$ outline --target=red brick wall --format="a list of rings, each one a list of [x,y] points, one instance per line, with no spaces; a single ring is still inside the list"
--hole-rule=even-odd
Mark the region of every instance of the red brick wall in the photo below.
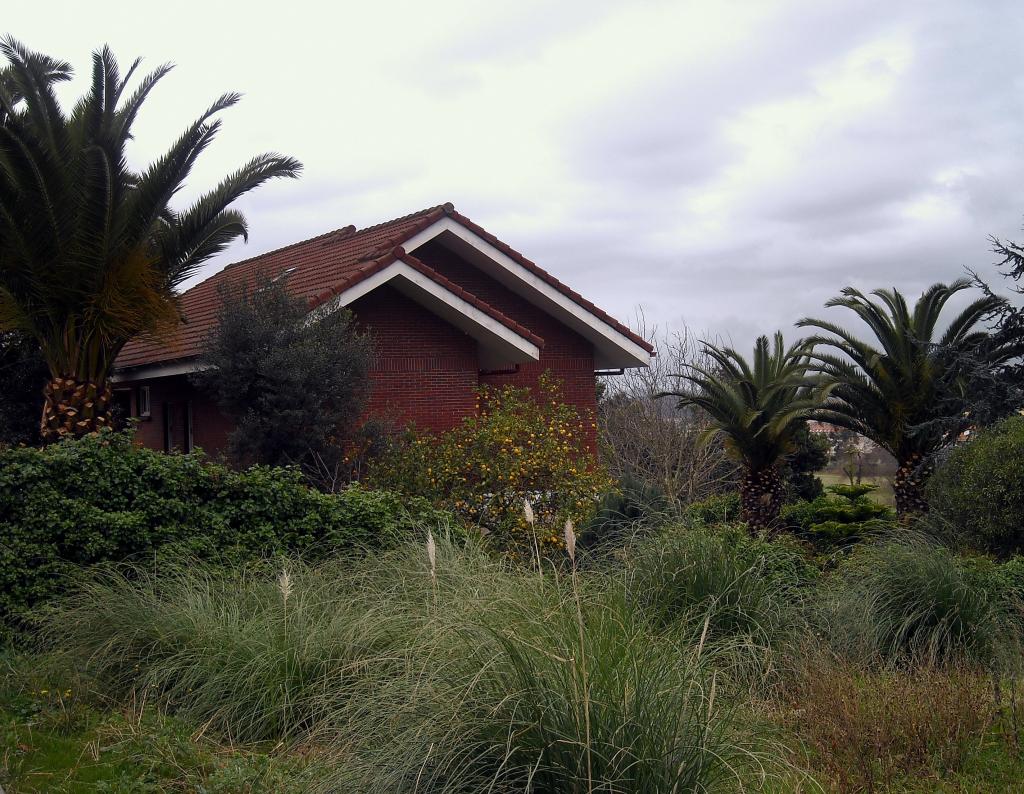
[[[419,427],[436,431],[449,429],[475,410],[475,393],[478,386],[478,353],[476,340],[390,287],[384,286],[357,300],[350,307],[361,325],[369,330],[374,340],[374,362],[371,372],[371,387],[366,414],[391,421],[400,426],[413,422]]]

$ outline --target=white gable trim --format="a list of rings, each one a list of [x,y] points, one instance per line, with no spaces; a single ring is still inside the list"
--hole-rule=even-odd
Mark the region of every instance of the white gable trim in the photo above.
[[[409,238],[401,246],[411,254],[418,248],[444,232],[450,232],[495,263],[507,274],[515,279],[530,295],[524,296],[552,314],[595,344],[596,368],[644,367],[649,365],[651,354],[631,339],[580,305],[453,218],[446,216]]]
[[[493,317],[400,260],[349,288],[313,312],[330,312],[350,304],[387,283],[476,339],[481,343],[481,363],[484,368],[540,360],[540,348]]]
[[[109,380],[114,383],[127,382],[139,380],[167,377],[198,372],[200,368],[195,358],[183,361],[168,363],[158,363],[129,368],[119,369],[109,376]]]

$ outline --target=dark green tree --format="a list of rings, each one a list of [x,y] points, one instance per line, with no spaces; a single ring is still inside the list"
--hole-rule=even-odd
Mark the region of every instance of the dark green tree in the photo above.
[[[803,318],[797,326],[819,328],[823,333],[811,337],[817,369],[836,383],[826,404],[816,414],[817,418],[867,437],[894,456],[898,467],[893,482],[897,511],[902,516],[927,510],[923,487],[934,468],[936,453],[954,441],[974,421],[963,409],[962,397],[966,375],[963,362],[968,360],[997,368],[1014,355],[1012,348],[994,342],[991,334],[979,325],[999,307],[999,299],[983,294],[950,319],[943,331],[938,330],[943,309],[953,296],[972,286],[965,278],[947,285],[939,283],[927,288],[911,311],[903,295],[893,288],[872,291],[876,300],[851,287],[825,305],[849,309],[873,334],[869,340],[860,339],[854,332],[829,321]],[[821,351],[830,347],[835,353]]]
[[[798,434],[821,404],[827,390],[819,379],[809,376],[810,346],[802,340],[786,349],[781,332],[776,334],[772,344],[766,336],[758,337],[750,363],[735,350],[703,343],[714,368],[692,366],[677,376],[689,386],[686,390],[664,393],[680,398],[680,406],[695,405],[707,412],[715,425],[709,435],[722,435],[727,451],[743,466],[744,474],[741,486],[742,516],[752,530],[762,530],[774,525],[786,496],[781,467],[786,455],[794,451]]]
[[[963,365],[966,375],[965,400],[966,408],[978,425],[987,426],[1024,409],[1024,307],[1019,296],[1024,296],[1024,248],[1021,244],[992,237],[993,250],[1000,258],[995,267],[999,277],[1009,284],[1009,290],[1017,300],[1009,300],[996,295],[998,290],[977,273],[972,273],[975,284],[987,295],[998,301],[997,308],[988,319],[992,333],[989,344],[997,347],[1015,350],[1017,354],[997,366],[989,366],[985,356],[976,355],[964,358]]]
[[[319,484],[333,476],[344,454],[344,443],[353,439],[368,387],[368,372],[372,357],[371,339],[356,328],[350,311],[343,309],[311,316],[306,300],[289,295],[285,280],[259,279],[255,285],[237,285],[223,289],[218,327],[206,340],[200,368],[193,380],[216,401],[222,412],[237,423],[229,439],[229,453],[237,464],[298,465]]]
[[[828,464],[830,457],[830,446],[828,441],[819,434],[811,432],[805,423],[793,433],[792,450],[785,456],[781,471],[790,499],[810,501],[822,495],[824,491],[822,482],[815,474]]]
[[[238,102],[239,94],[224,94],[189,126],[162,157],[140,172],[129,167],[127,152],[134,124],[150,92],[172,67],[163,65],[128,87],[140,63],[136,60],[123,75],[112,52],[106,47],[94,52],[90,89],[67,113],[55,95],[55,85],[72,77],[69,64],[31,51],[10,37],[0,42],[0,51],[9,64],[0,71],[0,330],[21,332],[35,341],[49,369],[40,429],[45,440],[85,434],[110,424],[112,402],[108,376],[119,352],[132,337],[169,328],[180,322],[175,289],[202,264],[248,230],[243,215],[229,207],[241,196],[274,177],[295,177],[301,166],[293,159],[269,153],[254,158],[183,211],[170,206],[198,158],[216,137],[221,123],[217,114]]]
[[[48,370],[34,341],[24,335],[0,331],[0,408],[0,445],[35,444],[39,439],[39,417],[43,402],[43,387],[47,380]]]

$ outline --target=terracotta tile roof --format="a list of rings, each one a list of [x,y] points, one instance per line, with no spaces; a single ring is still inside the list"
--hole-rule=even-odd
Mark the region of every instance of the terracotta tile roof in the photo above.
[[[204,338],[216,323],[220,302],[219,290],[225,285],[253,284],[258,277],[274,278],[287,272],[289,291],[308,300],[312,306],[318,305],[399,259],[461,297],[538,346],[543,343],[539,337],[483,301],[444,278],[401,248],[401,244],[446,215],[452,217],[555,288],[648,351],[653,350],[648,343],[540,268],[456,211],[451,204],[444,204],[362,229],[349,226],[232,264],[182,294],[179,303],[184,321],[169,339],[140,338],[127,344],[116,361],[117,368],[127,368],[191,358],[199,354]]]

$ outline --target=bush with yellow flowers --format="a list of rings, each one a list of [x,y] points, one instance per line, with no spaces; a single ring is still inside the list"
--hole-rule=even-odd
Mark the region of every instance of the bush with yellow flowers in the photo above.
[[[544,374],[535,390],[517,387],[483,387],[479,393],[479,412],[448,432],[436,435],[410,428],[372,465],[371,480],[377,485],[428,498],[476,526],[499,548],[525,560],[562,553],[564,545],[564,524],[570,518],[576,526],[583,526],[595,513],[600,496],[611,488],[611,479],[598,463],[587,439],[592,438],[593,417],[581,415],[579,409],[563,401],[560,382]]]

